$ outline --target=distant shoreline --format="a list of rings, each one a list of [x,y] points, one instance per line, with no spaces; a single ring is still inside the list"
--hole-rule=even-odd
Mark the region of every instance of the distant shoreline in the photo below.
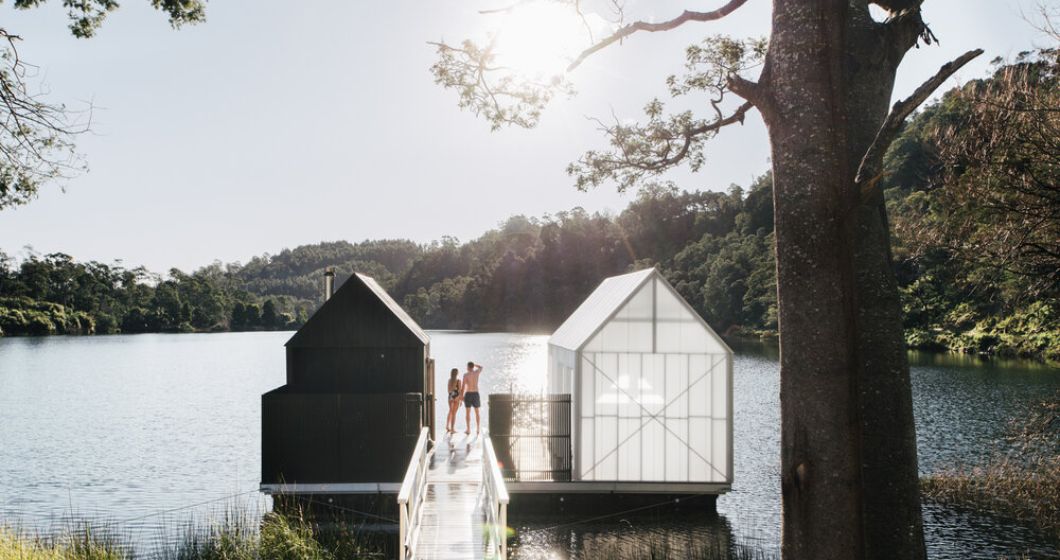
[[[912,355],[927,356],[967,363],[974,361],[990,364],[999,364],[1005,362],[1022,362],[1060,371],[1060,363],[1048,360],[1040,356],[1023,356],[998,353],[971,352],[942,348],[922,348],[906,347]],[[58,337],[97,337],[159,335],[261,333],[266,332],[293,333],[298,329],[272,329],[254,328],[256,329],[185,331],[162,331],[127,333],[118,332],[110,333],[69,333],[0,335],[0,340],[5,338],[20,339],[38,339]],[[760,337],[731,335],[722,337],[738,352],[750,350],[754,353],[765,354],[775,358],[779,356],[779,338],[773,333],[768,333]],[[492,329],[477,330],[434,328],[427,327],[428,332],[455,334],[515,334],[537,336],[548,336],[552,332],[542,329],[514,330]]]

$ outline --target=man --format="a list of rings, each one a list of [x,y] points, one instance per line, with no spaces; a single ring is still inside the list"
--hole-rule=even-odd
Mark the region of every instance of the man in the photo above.
[[[481,434],[481,423],[480,416],[481,398],[479,392],[479,377],[484,367],[476,364],[472,361],[467,362],[467,371],[463,377],[462,386],[462,392],[464,396],[464,404],[466,411],[466,416],[465,423],[466,429],[465,434],[470,434],[470,423],[471,409],[474,409],[476,422],[477,434]]]

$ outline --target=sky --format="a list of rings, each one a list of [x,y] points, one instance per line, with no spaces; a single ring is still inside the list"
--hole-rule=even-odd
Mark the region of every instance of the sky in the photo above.
[[[481,38],[498,28],[523,40],[512,52],[558,37],[568,47],[585,36],[569,37],[569,21],[522,27],[507,16],[481,15],[478,10],[510,5],[510,0],[213,1],[207,4],[207,22],[175,31],[147,0],[125,0],[93,39],[79,40],[69,34],[60,1],[53,0],[40,9],[16,12],[8,1],[0,5],[3,28],[22,37],[20,55],[39,69],[31,82],[47,90],[49,100],[92,111],[91,131],[75,139],[90,169],[58,185],[44,185],[39,198],[26,206],[0,211],[0,250],[24,259],[29,245],[38,253],[64,252],[84,261],[121,262],[162,272],[174,266],[187,271],[213,262],[245,262],[251,257],[319,241],[407,238],[423,244],[447,236],[469,241],[515,214],[538,216],[574,208],[617,213],[635,196],[607,187],[579,193],[564,168],[587,149],[605,147],[605,140],[589,117],[636,119],[647,100],[666,97],[665,77],[682,71],[684,47],[714,33],[754,37],[768,35],[770,1],[753,0],[722,21],[687,25],[668,33],[636,35],[593,56],[570,76],[578,94],[552,102],[537,128],[491,131],[488,122],[458,108],[456,93],[435,85],[428,69],[437,57],[429,41]],[[948,60],[979,46],[987,53],[963,69],[946,87],[986,75],[993,57],[1009,57],[1045,42],[1022,17],[1035,11],[1033,0],[927,0],[923,13],[942,44],[912,50],[900,70],[894,96],[904,97]],[[694,175],[682,169],[666,177],[685,189],[723,190],[734,184],[745,185],[768,168],[768,141],[761,120],[753,115],[742,127],[728,127],[708,145],[706,166]],[[686,8],[709,9],[722,1],[627,0],[627,18],[666,20]]]

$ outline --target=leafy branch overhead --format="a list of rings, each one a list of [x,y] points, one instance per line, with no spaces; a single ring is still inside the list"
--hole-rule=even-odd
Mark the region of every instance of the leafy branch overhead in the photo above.
[[[611,146],[609,151],[589,151],[566,169],[579,189],[594,187],[606,181],[614,181],[620,190],[625,190],[684,162],[694,171],[698,171],[706,160],[703,151],[704,142],[716,136],[723,126],[743,122],[745,115],[754,107],[749,100],[727,115],[723,107],[732,77],[762,65],[768,45],[764,39],[738,40],[722,36],[713,36],[686,49],[686,74],[680,77],[670,76],[667,80],[668,89],[674,98],[693,93],[706,93],[711,110],[709,119],[696,118],[691,110],[668,116],[664,114],[664,104],[656,98],[645,107],[646,123],[624,124],[616,119],[613,125],[601,125],[601,129],[608,138]]]
[[[715,34],[686,49],[686,73],[681,76],[670,76],[665,83],[672,98],[705,93],[706,99],[697,104],[703,108],[668,114],[664,103],[656,98],[644,106],[645,121],[633,122],[613,116],[611,123],[593,118],[609,141],[606,149],[588,151],[566,169],[581,191],[611,181],[622,191],[640,185],[682,164],[697,172],[705,162],[704,146],[726,126],[743,122],[747,113],[755,107],[763,112],[770,111],[769,46],[766,39],[738,39]],[[651,33],[671,30],[689,23],[719,21],[745,4],[747,0],[730,0],[712,11],[684,11],[675,17],[657,22],[635,21],[626,24],[624,11],[620,5],[613,12],[619,15],[610,34],[594,39],[590,25],[585,26],[592,45],[573,55],[565,71],[547,80],[532,80],[521,76],[518,69],[497,64],[494,40],[483,47],[467,39],[459,46],[433,42],[440,56],[431,69],[437,83],[459,93],[459,106],[487,119],[493,130],[509,125],[531,128],[537,124],[544,108],[557,93],[572,95],[572,87],[566,76],[594,54],[639,32]],[[886,48],[880,55],[896,66],[904,52],[919,40],[929,44],[937,41],[920,16],[919,0],[881,0],[870,2],[889,12],[888,21],[872,26]],[[583,4],[577,0],[555,0],[551,3],[570,6],[583,21],[587,21]],[[490,14],[502,12],[514,17],[527,2],[518,2],[499,10],[486,10]],[[970,52],[939,72],[946,78],[969,59]],[[871,163],[878,163],[879,151],[894,134],[889,130],[871,156]],[[926,98],[918,95],[902,108],[911,111]],[[938,76],[920,88],[930,94],[939,84]],[[760,70],[758,81],[751,81],[750,72]],[[731,102],[730,93],[742,98],[740,103]],[[869,18],[867,4],[862,7],[865,19]]]
[[[91,38],[102,24],[109,13],[117,9],[120,4],[115,0],[62,0],[62,5],[67,11],[71,32],[76,38]],[[197,23],[205,20],[205,0],[150,0],[152,7],[167,14],[172,25],[177,29],[185,24]],[[48,0],[14,0],[13,5],[19,9],[35,8],[45,4]]]
[[[64,104],[50,102],[39,85],[31,83],[36,76],[36,68],[20,59],[17,44],[23,38],[0,27],[0,210],[27,203],[35,197],[42,184],[68,177],[85,169],[85,163],[75,149],[73,137],[88,130],[91,119],[91,107],[80,111],[71,111]],[[71,34],[82,39],[93,36],[110,12],[119,7],[115,0],[62,0],[70,21]],[[205,19],[205,0],[151,0],[152,6],[168,15],[170,23],[175,27]],[[19,9],[31,9],[44,4],[46,0],[14,0],[13,5]]]
[[[532,129],[537,124],[542,110],[556,93],[572,94],[571,85],[561,76],[556,76],[542,82],[523,76],[509,68],[496,65],[496,42],[491,40],[485,47],[466,39],[458,48],[444,43],[429,43],[436,46],[439,60],[430,67],[436,83],[446,88],[456,89],[459,93],[459,107],[487,119],[494,131],[508,124]]]

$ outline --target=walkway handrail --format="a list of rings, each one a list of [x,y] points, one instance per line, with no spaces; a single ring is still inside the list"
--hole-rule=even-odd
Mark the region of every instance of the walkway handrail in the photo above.
[[[399,560],[410,560],[414,558],[419,535],[422,506],[426,496],[428,466],[433,449],[428,450],[429,436],[429,427],[422,427],[401,487],[397,499],[400,516],[399,541],[400,549]]]
[[[501,474],[498,461],[490,437],[483,438],[483,483],[485,495],[485,522],[489,539],[487,551],[487,558],[497,558],[501,560],[506,560],[507,552],[507,508],[509,501],[509,496],[504,479]]]

